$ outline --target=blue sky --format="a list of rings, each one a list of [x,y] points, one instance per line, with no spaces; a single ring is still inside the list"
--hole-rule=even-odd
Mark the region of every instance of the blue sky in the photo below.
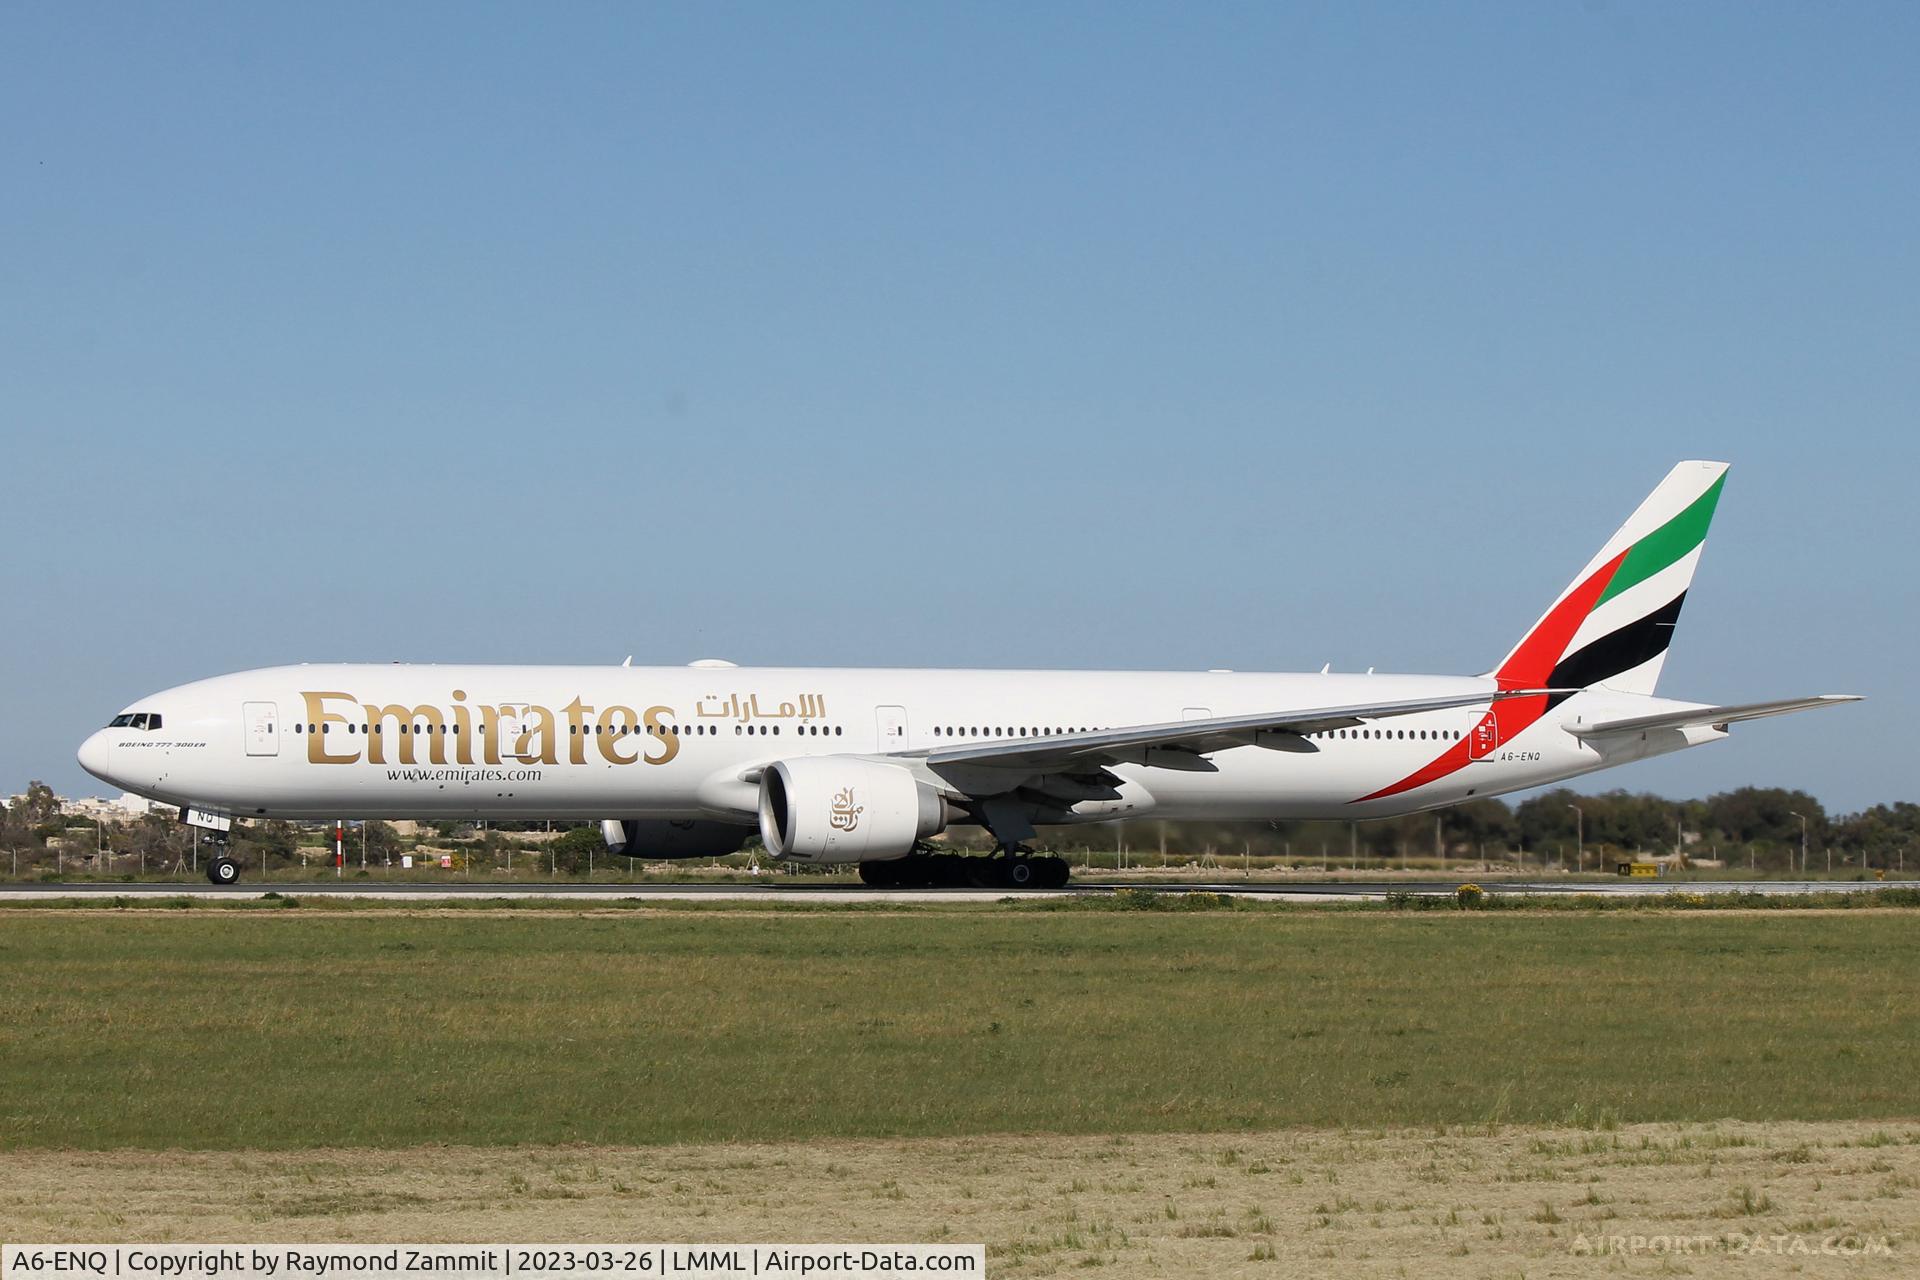
[[[185,5],[6,4],[0,22],[0,429],[7,475],[0,785],[93,789],[71,758],[81,736],[142,692],[225,670],[302,659],[678,662],[712,654],[755,663],[1481,671],[1491,665],[1677,458],[1736,463],[1661,691],[1717,701],[1848,690],[1869,704],[1745,729],[1730,744],[1589,779],[1685,796],[1750,782],[1806,786],[1837,809],[1914,796],[1915,475],[1920,7],[1895,5]]]

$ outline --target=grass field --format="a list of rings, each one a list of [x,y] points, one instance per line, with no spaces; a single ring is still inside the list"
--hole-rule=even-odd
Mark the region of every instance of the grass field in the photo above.
[[[1911,1006],[1920,968],[1912,915],[1895,911],[1640,913],[1009,912],[981,910],[501,913],[16,911],[0,918],[0,1148],[241,1150],[531,1143],[649,1144],[1043,1133],[1253,1132],[1304,1126],[1614,1125],[1654,1121],[1893,1120],[1917,1113],[1911,1076],[1920,1034]]]

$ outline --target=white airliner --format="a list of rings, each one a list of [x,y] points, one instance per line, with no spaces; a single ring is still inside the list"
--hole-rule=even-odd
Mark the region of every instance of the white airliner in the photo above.
[[[180,808],[183,821],[221,832],[244,818],[600,819],[608,846],[653,858],[731,853],[757,831],[773,858],[858,865],[869,884],[916,885],[950,873],[957,860],[932,856],[924,842],[952,824],[984,826],[1002,852],[964,864],[974,883],[1065,884],[1066,863],[1025,850],[1037,827],[1143,817],[1251,820],[1386,817],[1534,787],[1725,737],[1730,723],[1853,700],[1840,694],[1722,707],[1656,698],[1653,693],[1728,467],[1696,460],[1678,464],[1503,660],[1480,676],[757,668],[708,659],[682,667],[299,665],[249,671],[189,683],[137,701],[81,745],[79,763],[103,781]],[[210,879],[231,884],[239,869],[224,855],[210,861]]]

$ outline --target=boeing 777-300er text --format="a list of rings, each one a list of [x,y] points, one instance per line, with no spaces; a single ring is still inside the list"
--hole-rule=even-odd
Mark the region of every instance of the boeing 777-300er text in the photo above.
[[[1064,885],[1065,862],[1026,852],[1037,827],[1143,817],[1230,820],[1388,817],[1547,784],[1725,737],[1731,723],[1852,700],[1839,694],[1716,707],[1653,695],[1728,467],[1692,460],[1678,464],[1502,661],[1479,676],[966,670],[747,668],[712,659],[681,667],[298,665],[250,671],[188,683],[137,701],[83,743],[78,761],[101,780],[179,808],[184,821],[222,833],[244,818],[599,819],[609,848],[654,859],[732,853],[757,831],[772,858],[858,865],[869,884],[925,884],[955,863],[930,856],[926,841],[955,823],[984,826],[1001,851],[963,866],[973,883]],[[223,855],[209,863],[216,884],[237,879],[237,864]]]

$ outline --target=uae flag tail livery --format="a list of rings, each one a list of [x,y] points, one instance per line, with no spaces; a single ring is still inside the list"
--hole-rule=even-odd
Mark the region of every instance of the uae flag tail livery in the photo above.
[[[1489,676],[1504,690],[1548,690],[1552,692],[1494,702],[1475,734],[1408,776],[1359,798],[1361,802],[1394,796],[1454,774],[1474,757],[1474,741],[1510,742],[1575,693],[1592,688],[1645,696],[1653,694],[1727,475],[1728,463],[1686,460],[1675,466]]]
[[[1727,463],[1687,461],[1674,468],[1492,673],[1503,688],[1551,688],[1560,691],[1543,700],[1542,711],[1564,699],[1572,691],[1600,685],[1622,693],[1652,695],[1726,479]]]

